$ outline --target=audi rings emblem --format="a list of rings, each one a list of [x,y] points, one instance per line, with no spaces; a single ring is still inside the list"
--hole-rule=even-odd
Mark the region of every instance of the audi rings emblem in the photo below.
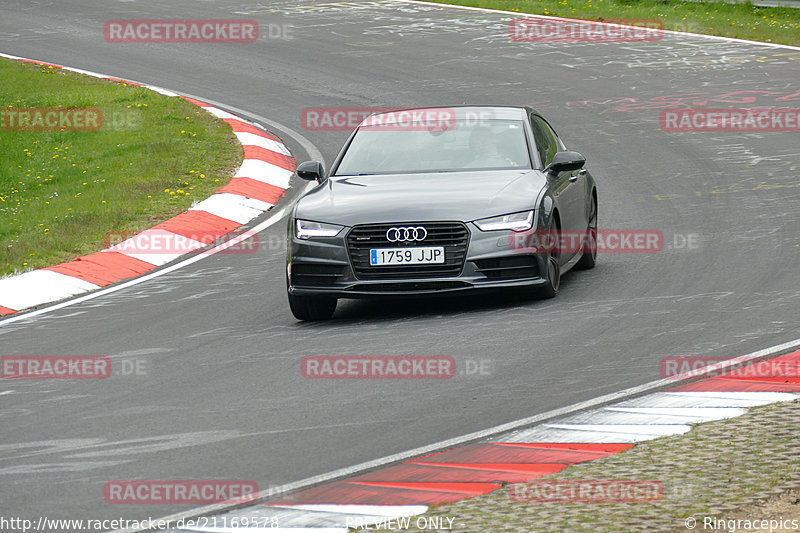
[[[400,242],[423,241],[427,236],[427,230],[421,226],[415,227],[393,227],[387,230],[386,237],[389,242]]]

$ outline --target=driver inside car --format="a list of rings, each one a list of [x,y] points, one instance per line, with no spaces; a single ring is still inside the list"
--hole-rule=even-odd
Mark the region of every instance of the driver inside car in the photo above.
[[[496,137],[488,127],[478,127],[471,132],[469,141],[470,149],[473,155],[472,159],[467,163],[467,168],[498,168],[516,167],[520,165],[505,153],[501,152],[499,143]]]

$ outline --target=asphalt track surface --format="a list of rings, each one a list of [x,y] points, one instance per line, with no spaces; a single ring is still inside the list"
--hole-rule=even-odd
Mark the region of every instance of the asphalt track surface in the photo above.
[[[156,517],[187,510],[187,506],[106,504],[102,488],[108,480],[220,479],[254,480],[264,489],[497,425],[657,379],[661,357],[676,355],[735,356],[796,338],[800,314],[800,186],[798,133],[664,133],[659,126],[659,99],[685,93],[684,106],[727,107],[734,91],[753,99],[741,107],[797,106],[800,51],[669,34],[653,43],[512,43],[506,29],[510,16],[391,2],[324,3],[296,0],[261,2],[4,0],[0,20],[0,51],[137,80],[241,108],[302,132],[331,162],[348,132],[303,131],[300,118],[302,108],[476,104],[533,104],[549,118],[570,148],[584,153],[600,188],[600,227],[662,230],[666,248],[657,254],[601,254],[596,270],[566,274],[557,299],[533,302],[510,295],[452,299],[341,303],[333,322],[299,323],[289,313],[284,286],[284,221],[267,229],[255,254],[217,254],[153,280],[96,299],[0,327],[2,355],[102,355],[140,365],[141,373],[100,380],[31,380],[0,383],[0,499],[5,516],[96,519]],[[252,44],[111,44],[101,33],[106,19],[253,18],[261,24],[291,24],[291,40],[264,39]],[[453,355],[461,373],[448,380],[307,380],[300,374],[300,359],[307,355],[400,355]],[[301,161],[309,156],[287,132],[276,129]],[[465,368],[487,360],[487,373],[466,375]],[[691,237],[694,247],[675,247]]]

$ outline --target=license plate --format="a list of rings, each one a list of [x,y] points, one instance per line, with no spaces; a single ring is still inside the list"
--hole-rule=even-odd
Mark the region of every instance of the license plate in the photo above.
[[[416,247],[396,248],[370,249],[370,266],[394,265],[417,264],[430,264],[445,263],[444,247],[440,246],[438,247]]]

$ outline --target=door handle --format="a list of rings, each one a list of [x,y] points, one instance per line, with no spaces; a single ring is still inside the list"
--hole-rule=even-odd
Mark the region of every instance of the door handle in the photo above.
[[[584,168],[580,170],[579,175],[583,176],[584,175],[587,173],[587,169]]]
[[[569,178],[569,182],[573,183],[577,182],[578,178],[578,175],[574,175]]]

